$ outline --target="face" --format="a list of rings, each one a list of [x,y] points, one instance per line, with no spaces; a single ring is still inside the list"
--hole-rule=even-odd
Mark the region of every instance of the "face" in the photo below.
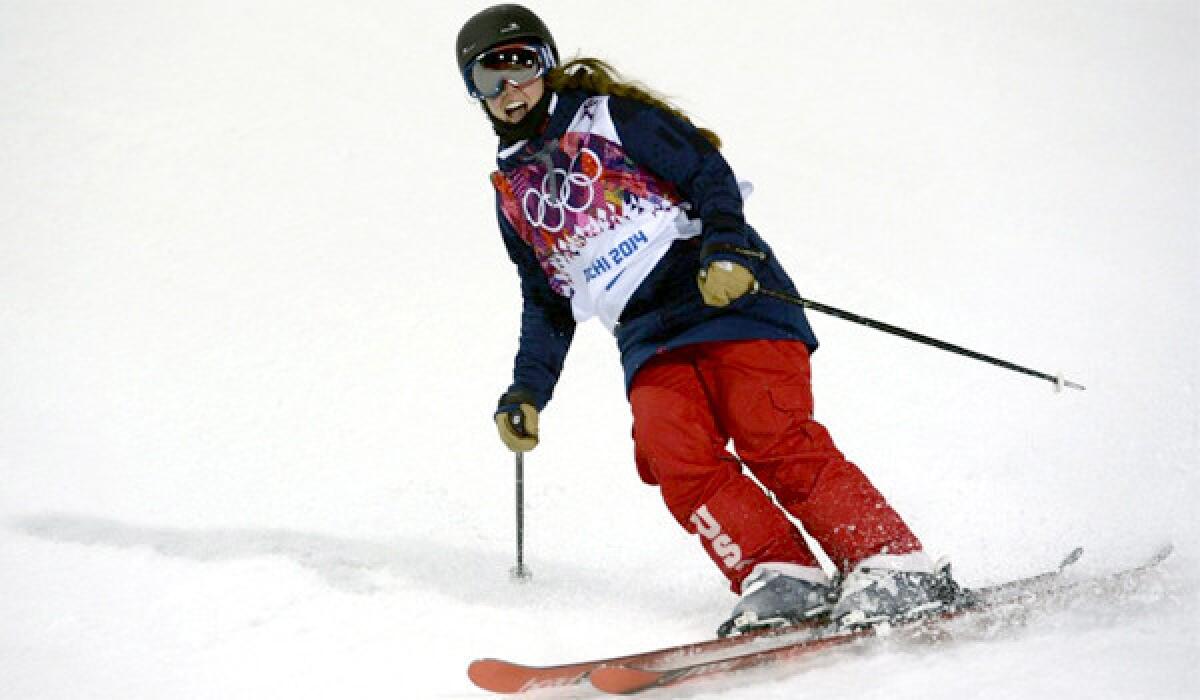
[[[503,91],[495,97],[485,99],[488,110],[498,120],[514,124],[520,122],[543,96],[545,88],[544,79],[539,77],[533,81],[522,86],[506,83]]]

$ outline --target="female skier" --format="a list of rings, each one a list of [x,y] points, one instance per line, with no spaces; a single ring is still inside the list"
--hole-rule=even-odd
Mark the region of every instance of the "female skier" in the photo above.
[[[801,307],[756,293],[760,287],[795,293],[793,284],[765,242],[744,220],[739,182],[719,151],[720,139],[647,90],[620,80],[606,62],[581,58],[561,66],[552,34],[536,15],[522,6],[503,3],[472,16],[457,35],[456,58],[469,95],[479,100],[499,139],[498,171],[492,174],[501,236],[520,277],[524,305],[512,384],[500,399],[494,418],[503,444],[520,453],[538,445],[538,415],[550,400],[578,322],[596,317],[617,336],[632,411],[636,467],[644,482],[658,486],[669,511],[698,540],[741,598],[720,630],[721,635],[794,622],[827,613],[843,624],[857,624],[933,610],[947,601],[953,586],[946,570],[939,571],[912,532],[860,470],[839,452],[825,428],[813,419],[809,356],[818,345]],[[797,519],[845,576],[834,585],[781,507]],[[742,462],[775,497],[779,506],[742,471]],[[725,450],[732,438],[738,458]]]

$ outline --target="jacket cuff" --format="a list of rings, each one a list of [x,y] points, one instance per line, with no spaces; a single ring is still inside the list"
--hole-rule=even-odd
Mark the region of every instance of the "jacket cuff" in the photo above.
[[[748,247],[744,244],[729,243],[718,240],[710,240],[706,238],[706,243],[700,252],[701,262],[701,269],[707,269],[711,263],[719,261],[729,261],[740,265],[752,271],[756,271],[767,258],[766,252]]]
[[[522,404],[528,404],[533,406],[540,412],[544,407],[546,402],[541,400],[531,391],[522,387],[514,386],[501,396],[497,405],[496,414],[507,413],[518,408]]]

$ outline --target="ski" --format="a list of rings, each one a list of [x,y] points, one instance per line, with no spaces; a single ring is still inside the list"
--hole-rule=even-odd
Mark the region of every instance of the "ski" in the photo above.
[[[1089,588],[1120,587],[1167,558],[1174,547],[1166,545],[1143,564],[1098,577],[1065,583],[1053,583],[1045,586],[1003,585],[1012,595],[989,595],[970,597],[957,607],[909,620],[848,629],[831,628],[805,640],[763,650],[678,667],[656,670],[616,664],[595,669],[588,675],[592,685],[603,692],[615,694],[631,694],[653,689],[673,686],[689,681],[763,666],[807,656],[827,649],[849,645],[863,639],[892,633],[919,632],[924,627],[933,626],[932,632],[936,634],[939,623],[973,614],[978,614],[1010,604],[1023,605]],[[1046,582],[1049,578],[1041,576],[1025,580]]]
[[[475,660],[468,666],[468,676],[475,685],[491,692],[507,694],[520,693],[536,689],[581,684],[596,669],[603,667],[649,667],[674,663],[722,652],[736,651],[745,646],[800,635],[805,641],[829,623],[828,617],[819,617],[799,624],[761,630],[736,636],[712,639],[626,655],[552,666],[531,666],[493,658]],[[971,590],[975,597],[988,599],[1017,588],[1029,588],[1051,581],[1082,556],[1083,548],[1076,548],[1066,556],[1056,569],[1025,578]]]
[[[717,638],[621,656],[553,666],[529,666],[494,658],[474,660],[468,667],[468,676],[477,687],[496,693],[520,693],[536,689],[580,684],[585,681],[589,673],[602,666],[623,665],[649,665],[688,658],[696,655],[735,649],[756,640],[800,634],[819,629],[829,622],[822,616],[800,624],[761,630],[749,634],[722,638]]]

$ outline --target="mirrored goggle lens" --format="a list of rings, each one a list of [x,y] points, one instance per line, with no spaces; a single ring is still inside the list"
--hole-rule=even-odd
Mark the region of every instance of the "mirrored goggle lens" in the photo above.
[[[537,49],[529,46],[512,46],[493,49],[482,55],[473,62],[469,71],[473,97],[494,97],[503,91],[505,83],[512,83],[520,85],[541,76],[544,72],[543,62]]]

